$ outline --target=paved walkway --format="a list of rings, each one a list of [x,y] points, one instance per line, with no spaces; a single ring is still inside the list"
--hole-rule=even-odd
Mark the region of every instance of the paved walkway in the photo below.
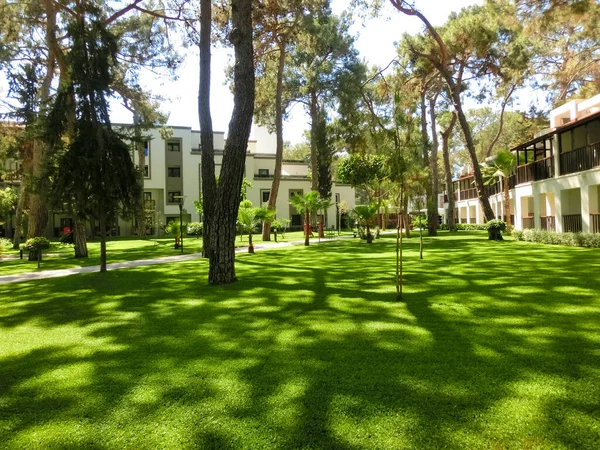
[[[67,276],[82,273],[100,272],[100,265],[93,266],[77,267],[73,268],[22,273],[12,275],[0,276],[0,284],[4,284]],[[107,270],[111,270],[160,264],[198,259],[202,257],[201,253],[193,253],[191,254],[185,254],[147,259],[113,263],[107,264]],[[304,240],[287,242],[274,242],[255,244],[254,247],[255,251],[265,250],[303,244]],[[343,236],[337,236],[332,239],[321,239],[320,243],[341,239],[352,238],[352,236],[345,235]],[[236,253],[242,253],[247,252],[247,246],[235,248]],[[320,241],[313,240],[310,244],[318,244]]]

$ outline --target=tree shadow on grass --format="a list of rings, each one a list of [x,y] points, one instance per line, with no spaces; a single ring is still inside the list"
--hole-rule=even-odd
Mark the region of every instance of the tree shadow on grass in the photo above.
[[[597,438],[598,405],[597,366],[598,275],[580,254],[560,253],[560,263],[580,274],[579,281],[569,272],[545,268],[545,259],[531,256],[525,249],[480,249],[480,241],[432,239],[425,261],[412,248],[407,251],[404,303],[394,302],[392,246],[383,240],[374,247],[346,241],[320,247],[275,251],[238,259],[239,282],[228,286],[206,286],[206,263],[192,262],[20,284],[0,304],[0,332],[4,342],[0,359],[0,440],[9,448],[37,447],[290,448],[478,448],[565,447],[591,448]],[[515,273],[481,269],[484,257],[497,261],[508,251],[518,267],[528,263],[529,269]],[[574,299],[564,287],[566,281],[579,294]]]

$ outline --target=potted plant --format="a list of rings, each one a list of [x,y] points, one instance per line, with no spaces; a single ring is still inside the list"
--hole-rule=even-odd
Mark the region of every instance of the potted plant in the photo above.
[[[24,246],[29,252],[29,261],[33,261],[37,260],[38,264],[38,269],[40,266],[40,262],[42,259],[42,252],[50,247],[50,242],[47,238],[43,237],[35,237],[27,240]]]
[[[174,248],[176,249],[180,248],[181,224],[178,220],[171,220],[165,227],[165,232],[170,236],[174,237],[175,239],[175,243]]]
[[[371,204],[369,205],[362,205],[356,206],[354,210],[354,214],[360,224],[366,228],[366,233],[365,237],[368,244],[372,243],[373,239],[373,235],[371,234],[370,227],[373,221],[376,216],[378,208],[376,204]]]
[[[247,200],[243,200],[240,204],[237,222],[242,231],[248,233],[249,242],[248,249],[248,253],[254,253],[252,238],[253,233],[258,225],[264,220],[272,218],[275,212],[266,208],[260,207],[254,207],[251,201]]]
[[[488,232],[488,236],[489,240],[496,240],[498,241],[503,240],[502,232],[506,231],[506,222],[498,219],[494,219],[487,222],[486,227]]]

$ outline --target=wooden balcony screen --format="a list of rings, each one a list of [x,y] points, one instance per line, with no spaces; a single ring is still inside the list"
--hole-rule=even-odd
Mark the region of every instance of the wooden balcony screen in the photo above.
[[[576,214],[572,215],[563,215],[563,232],[582,232],[582,218],[581,214]]]
[[[533,229],[534,227],[534,217],[523,217],[522,220],[522,228],[525,229]]]
[[[596,143],[584,147],[578,148],[566,153],[560,154],[560,164],[561,174],[569,174],[591,169],[595,167],[600,167],[600,143]]]
[[[541,229],[543,230],[550,231],[554,231],[556,230],[555,223],[555,217],[553,216],[540,216],[541,222]]]
[[[590,216],[590,231],[593,233],[600,233],[600,213],[591,213]]]
[[[545,158],[517,167],[516,182],[518,184],[552,178],[554,175],[554,160],[553,156]]]

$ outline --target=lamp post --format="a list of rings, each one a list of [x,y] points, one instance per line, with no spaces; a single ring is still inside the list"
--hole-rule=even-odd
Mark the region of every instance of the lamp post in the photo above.
[[[179,196],[174,196],[172,197],[179,200],[180,224],[180,244],[181,252],[182,254],[184,250],[183,237],[183,220],[182,222],[183,215],[183,203],[184,199],[186,196],[181,195]]]

